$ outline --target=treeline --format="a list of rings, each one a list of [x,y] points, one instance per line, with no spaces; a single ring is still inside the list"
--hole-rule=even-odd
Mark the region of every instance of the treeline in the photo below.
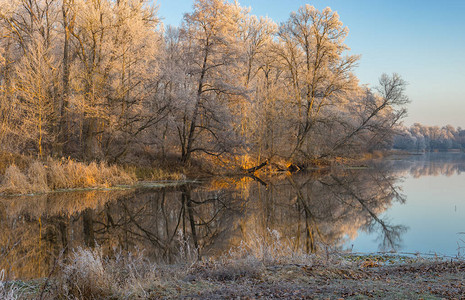
[[[455,129],[453,126],[449,125],[443,127],[433,126],[428,126],[416,123],[409,127],[404,127],[395,137],[393,145],[394,149],[398,149],[412,151],[428,151],[441,150],[445,151],[451,149],[465,149],[465,131],[459,127]]]
[[[195,0],[192,12],[186,14],[179,27],[163,26],[155,6],[140,0],[0,0],[0,144],[3,151],[30,154],[73,157],[88,160],[124,161],[141,152],[151,153],[160,157],[177,157],[185,163],[202,156],[241,158],[244,164],[249,156],[255,160],[279,158],[300,162],[312,159],[357,153],[390,146],[398,122],[405,114],[404,104],[409,101],[404,94],[405,83],[397,74],[381,76],[379,87],[373,90],[361,85],[353,72],[360,57],[346,53],[349,48],[343,43],[349,31],[341,22],[337,13],[328,8],[320,11],[307,4],[292,13],[287,21],[278,25],[268,18],[260,18],[250,14],[248,9],[224,0]]]

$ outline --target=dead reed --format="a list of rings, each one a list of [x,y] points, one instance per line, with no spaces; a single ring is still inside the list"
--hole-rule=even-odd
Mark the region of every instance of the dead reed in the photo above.
[[[117,185],[122,185],[133,184],[136,180],[135,174],[122,169],[116,166],[111,166],[104,163],[99,163],[93,162],[89,164],[74,161],[70,159],[57,161],[50,159],[44,162],[38,161],[32,162],[24,172],[14,164],[10,165],[6,170],[0,188],[0,192],[11,194],[45,193],[51,190],[64,189],[87,188],[106,188]]]
[[[78,248],[69,258],[67,263],[62,267],[62,271],[57,282],[57,294],[61,297],[67,299],[115,299],[144,298],[148,297],[148,287],[155,284],[159,275],[154,264],[150,263],[139,253],[135,255],[119,252],[111,259],[103,255],[100,247],[93,250],[88,249]]]

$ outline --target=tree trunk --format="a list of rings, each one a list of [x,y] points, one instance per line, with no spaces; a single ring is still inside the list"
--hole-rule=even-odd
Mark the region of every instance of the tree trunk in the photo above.
[[[64,30],[63,61],[62,59],[63,67],[63,75],[62,80],[63,88],[60,106],[59,111],[58,137],[58,141],[56,149],[57,154],[61,156],[66,148],[66,144],[68,140],[68,116],[67,111],[68,107],[69,87],[69,79],[70,75],[69,64],[69,50],[70,30],[69,17],[67,9],[68,1],[64,0],[62,6],[62,14]]]
[[[198,88],[196,96],[196,103],[190,124],[188,137],[185,150],[182,154],[182,161],[185,165],[190,161],[191,157],[191,153],[193,148],[194,139],[194,135],[197,124],[197,119],[201,103],[204,83],[204,79],[206,74],[207,68],[207,64],[209,53],[208,46],[206,47],[202,69],[198,84]],[[208,45],[208,39],[206,44]]]

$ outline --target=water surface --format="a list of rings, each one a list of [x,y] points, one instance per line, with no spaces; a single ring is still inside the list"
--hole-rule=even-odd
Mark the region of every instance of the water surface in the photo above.
[[[452,256],[457,255],[465,245],[465,235],[458,234],[465,231],[465,186],[464,182],[465,158],[463,154],[434,154],[395,158],[374,162],[369,168],[339,169],[332,172],[306,173],[257,181],[251,178],[218,178],[201,183],[174,187],[112,191],[93,191],[47,194],[33,197],[29,196],[0,199],[0,269],[6,269],[10,278],[34,278],[48,276],[57,256],[67,254],[77,247],[97,247],[109,255],[115,251],[141,251],[151,259],[171,263],[187,255],[197,255],[201,257],[215,257],[237,247],[260,247],[260,244],[279,240],[282,246],[309,253],[327,249],[350,250],[357,252],[396,251],[400,253],[435,253]]]
[[[388,160],[389,167],[398,179],[399,190],[404,196],[405,202],[397,202],[391,207],[379,216],[396,224],[401,224],[408,229],[401,235],[400,244],[394,250],[404,253],[414,253],[451,256],[464,255],[465,245],[465,155],[461,153],[428,153],[428,154],[405,157],[395,160]],[[376,241],[378,232],[369,232],[360,229],[356,240],[347,241],[346,246],[360,252],[374,252],[380,250]]]

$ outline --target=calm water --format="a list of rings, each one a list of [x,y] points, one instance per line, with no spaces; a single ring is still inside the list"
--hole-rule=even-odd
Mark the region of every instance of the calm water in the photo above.
[[[392,174],[398,178],[397,183],[405,201],[397,202],[380,214],[380,218],[388,220],[393,224],[401,224],[406,232],[401,233],[398,246],[394,248],[399,252],[429,254],[436,254],[450,256],[465,255],[465,155],[458,153],[432,153],[419,156],[413,156],[399,160],[389,162]],[[348,240],[345,246],[359,252],[374,252],[379,250],[377,239],[380,232],[372,232],[365,230],[359,230],[355,240]]]
[[[456,256],[465,245],[465,234],[458,234],[465,231],[465,177],[461,172],[465,170],[465,156],[461,154],[429,154],[375,162],[369,169],[349,169],[317,174],[301,174],[291,177],[274,178],[267,182],[259,182],[249,178],[234,178],[216,179],[200,184],[191,184],[176,188],[58,193],[33,197],[0,198],[0,269],[7,269],[10,278],[30,278],[47,276],[55,259],[61,252],[65,255],[78,246],[88,247],[101,246],[103,251],[110,253],[116,249],[133,251],[139,249],[154,260],[172,262],[197,247],[201,257],[216,256],[241,245],[256,247],[258,241],[265,242],[277,237],[269,232],[278,232],[282,244],[307,252],[315,252],[327,247],[358,252],[395,251],[403,253],[433,253]]]

